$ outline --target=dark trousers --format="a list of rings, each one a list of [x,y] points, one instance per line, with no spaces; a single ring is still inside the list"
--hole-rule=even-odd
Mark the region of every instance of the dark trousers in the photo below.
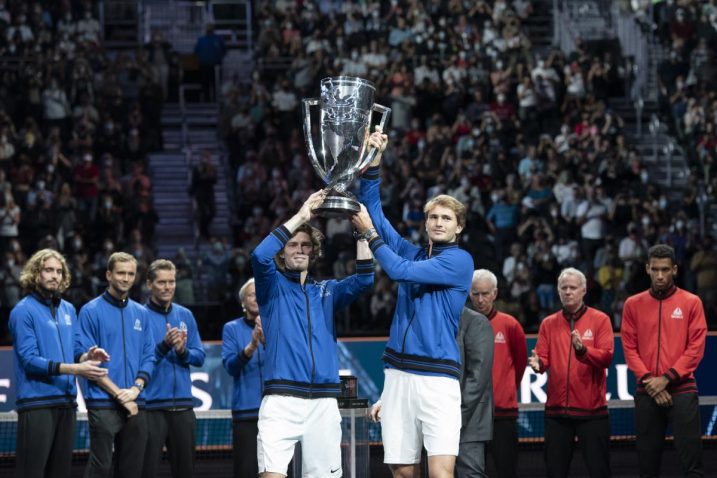
[[[461,442],[459,445],[459,451],[455,465],[455,474],[456,478],[489,478],[485,471],[485,448],[486,442],[475,441],[473,442]]]
[[[76,414],[74,408],[67,407],[63,408],[43,408],[18,412],[16,455],[16,477],[21,478],[69,478],[71,474],[71,465],[76,423]]]
[[[569,474],[576,435],[580,445],[587,470],[591,478],[605,478],[611,476],[609,460],[609,444],[610,430],[608,417],[593,419],[552,418],[545,417],[545,459],[548,478],[567,478]]]
[[[258,418],[251,420],[233,421],[233,446],[234,478],[254,477],[258,475],[257,443],[258,429]]]
[[[501,418],[494,420],[493,429],[493,438],[488,446],[488,450],[492,456],[497,478],[517,478],[518,450],[518,427],[516,418]]]
[[[172,478],[188,478],[193,476],[195,457],[195,440],[196,418],[192,409],[174,411],[164,410],[146,410],[148,434],[142,474],[142,478],[154,478],[157,474],[162,455],[162,447],[166,444]]]
[[[141,475],[147,439],[147,428],[146,413],[143,409],[136,416],[128,418],[125,411],[113,410],[88,410],[88,420],[90,432],[90,452],[87,465],[84,473],[84,478],[108,477],[121,478],[136,478]]]
[[[689,477],[704,477],[702,458],[701,425],[697,393],[676,394],[672,397],[673,405],[669,407],[659,407],[649,395],[639,394],[635,396],[635,419],[637,438],[637,447],[640,477],[659,477],[660,471],[662,452],[667,424],[671,422],[674,439],[674,444],[681,462],[684,476]]]

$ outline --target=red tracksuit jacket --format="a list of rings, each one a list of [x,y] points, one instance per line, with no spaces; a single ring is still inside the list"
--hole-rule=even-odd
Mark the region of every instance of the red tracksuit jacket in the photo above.
[[[613,356],[614,340],[611,323],[607,315],[595,309],[583,305],[574,315],[574,327],[579,333],[585,348],[579,356],[571,344],[570,315],[560,311],[545,318],[540,326],[536,352],[540,360],[541,368],[540,372],[548,371],[548,387],[545,411],[546,416],[560,416],[572,418],[593,418],[607,415],[606,386],[606,369],[610,364]]]
[[[517,418],[518,412],[517,391],[523,376],[527,362],[527,345],[524,332],[519,322],[512,316],[493,309],[488,315],[494,334],[493,379],[494,419],[507,418]]]
[[[694,373],[704,354],[707,329],[703,305],[699,297],[674,286],[660,297],[649,290],[629,297],[624,304],[621,330],[623,347],[627,364],[637,378],[637,393],[646,393],[641,380],[651,376],[665,376],[670,382],[667,389],[671,395],[697,391]]]

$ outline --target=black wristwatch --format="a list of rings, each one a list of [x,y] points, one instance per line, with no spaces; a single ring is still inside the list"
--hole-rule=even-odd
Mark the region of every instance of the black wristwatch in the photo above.
[[[375,228],[371,227],[364,232],[360,233],[356,230],[354,230],[353,235],[354,239],[358,241],[368,241],[376,232]]]

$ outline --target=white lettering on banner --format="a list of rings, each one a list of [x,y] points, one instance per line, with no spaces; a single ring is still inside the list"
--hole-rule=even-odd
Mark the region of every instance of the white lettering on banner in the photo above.
[[[7,379],[0,379],[0,387],[8,389],[10,389],[11,384],[10,379],[5,378]],[[0,394],[0,403],[6,403],[7,401],[7,395],[5,394]]]
[[[192,386],[191,388],[192,396],[197,399],[201,401],[201,405],[193,409],[197,410],[210,410],[212,407],[212,396],[207,392],[199,388]],[[205,372],[195,372],[191,374],[191,379],[193,383],[195,380],[207,383],[209,382],[209,374]]]
[[[610,400],[612,395],[610,391],[607,391],[606,394],[606,400]],[[608,376],[609,378],[609,369],[608,367],[605,371],[606,378],[606,380]]]
[[[547,399],[546,393],[543,389],[543,387],[547,382],[548,377],[547,373],[541,374],[536,374],[530,367],[526,367],[526,369],[521,382],[520,399],[520,403],[531,403],[533,394],[540,403],[545,403]],[[532,381],[532,377],[536,377],[535,381]]]
[[[629,393],[628,382],[630,378],[629,371],[627,364],[615,364],[616,371],[617,391],[618,399],[623,400],[630,400],[634,397]]]

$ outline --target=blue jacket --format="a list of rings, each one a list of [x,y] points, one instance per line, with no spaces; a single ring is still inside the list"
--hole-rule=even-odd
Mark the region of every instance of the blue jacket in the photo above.
[[[59,367],[61,363],[73,364],[75,356],[81,355],[84,351],[75,351],[73,338],[77,325],[76,313],[73,305],[61,299],[48,300],[33,292],[17,303],[10,313],[9,328],[13,338],[13,349],[17,396],[16,403],[17,410],[23,410],[47,407],[75,407],[77,390],[75,375],[59,375]]]
[[[263,395],[277,394],[308,398],[338,397],[340,390],[334,311],[344,308],[372,286],[374,277],[372,260],[358,260],[356,266],[357,274],[338,280],[316,281],[307,275],[303,287],[300,281],[300,273],[293,271],[280,272],[274,261],[274,255],[280,251],[293,235],[283,225],[268,235],[252,253],[252,263],[256,286],[257,296],[266,342],[266,354]]]
[[[459,349],[456,339],[461,313],[470,290],[474,265],[471,255],[458,247],[456,243],[444,244],[434,244],[430,258],[427,248],[421,248],[402,238],[389,223],[382,211],[379,192],[379,168],[369,168],[361,179],[360,200],[367,208],[379,237],[371,241],[370,245],[375,257],[388,276],[399,284],[397,301],[388,342],[383,357],[386,366],[412,373],[459,378],[461,369]]]
[[[203,348],[195,319],[190,310],[177,304],[171,304],[165,310],[150,300],[145,306],[149,330],[156,345],[155,350],[155,364],[151,382],[145,389],[144,394],[147,409],[162,409],[193,408],[192,385],[189,366],[201,367],[205,359],[205,352]],[[172,348],[168,347],[164,341],[166,330],[166,324],[187,332],[187,341],[185,351],[181,356]]]
[[[252,420],[258,418],[258,412],[262,396],[264,365],[266,352],[264,346],[260,344],[250,359],[247,358],[243,351],[246,346],[251,340],[255,322],[250,322],[242,317],[224,324],[222,338],[222,362],[227,372],[232,376],[234,381],[232,403],[232,415],[234,420]]]
[[[110,361],[102,364],[108,371],[109,378],[120,388],[130,388],[138,378],[144,379],[146,387],[150,382],[155,362],[155,345],[152,334],[148,332],[148,323],[145,308],[131,299],[117,300],[106,291],[82,307],[79,316],[80,331],[76,338],[79,344],[75,349],[86,350],[94,344],[102,348],[112,357]],[[92,381],[82,380],[82,387],[87,409],[109,409],[120,407],[108,394]],[[139,406],[144,407],[144,392],[138,396],[136,401]]]
[[[216,34],[215,33],[202,35],[196,42],[194,52],[198,60],[201,65],[221,65],[221,64],[226,53],[226,48],[225,43],[222,37]]]

